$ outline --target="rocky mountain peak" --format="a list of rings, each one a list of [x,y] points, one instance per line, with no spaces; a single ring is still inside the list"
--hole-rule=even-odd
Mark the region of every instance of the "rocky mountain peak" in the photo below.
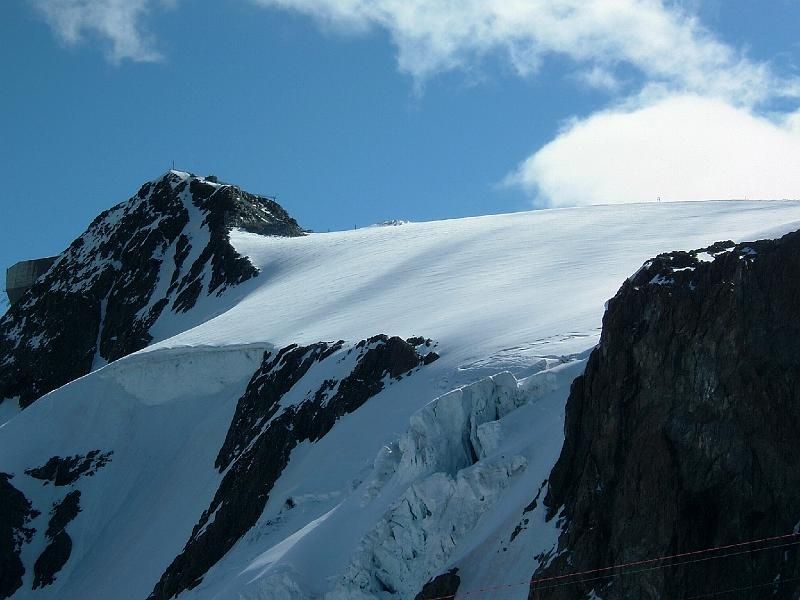
[[[169,332],[169,316],[193,312],[203,296],[222,296],[227,290],[257,276],[258,270],[229,243],[229,230],[237,228],[263,235],[300,236],[305,232],[275,200],[249,193],[234,185],[172,169],[156,179],[145,183],[133,197],[101,213],[9,311],[0,319],[0,400],[17,399],[23,408],[38,397],[100,366],[147,346],[154,338],[152,330],[157,321]]]
[[[607,306],[600,343],[591,355],[584,375],[575,380],[566,406],[565,444],[550,477],[545,503],[562,532],[558,547],[535,577],[545,582],[531,589],[530,598],[560,600],[595,597],[607,600],[712,597],[729,588],[754,589],[747,597],[797,598],[800,567],[796,542],[776,550],[753,544],[737,554],[707,553],[702,565],[668,560],[625,577],[603,567],[656,557],[667,556],[791,534],[800,519],[800,445],[797,434],[800,418],[797,378],[800,366],[800,231],[781,238],[740,244],[725,241],[693,252],[670,252],[653,258],[628,280]],[[553,583],[548,576],[601,569],[597,577]]]
[[[174,190],[179,193],[188,188],[193,198],[198,199],[201,209],[209,213],[226,228],[236,228],[259,234],[292,237],[303,235],[303,231],[294,219],[271,197],[252,194],[234,184],[222,182],[212,174],[204,177],[181,171],[170,170],[159,179],[168,181]],[[143,185],[143,190],[154,182]]]

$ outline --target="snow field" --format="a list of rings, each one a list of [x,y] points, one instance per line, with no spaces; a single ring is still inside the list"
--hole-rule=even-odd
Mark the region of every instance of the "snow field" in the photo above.
[[[158,343],[56,390],[0,426],[0,471],[18,474],[11,481],[44,513],[32,523],[38,532],[22,556],[30,566],[44,547],[48,507],[67,492],[23,475],[24,469],[44,464],[51,456],[114,450],[111,462],[92,477],[79,480],[82,512],[67,529],[74,543],[72,556],[52,586],[32,592],[30,568],[16,598],[143,600],[185,542],[216,491],[221,475],[212,467],[237,403],[265,350],[291,344],[343,339],[352,342],[378,334],[433,337],[440,360],[389,386],[354,413],[341,418],[324,439],[295,447],[258,524],[183,599],[412,598],[429,577],[458,566],[462,592],[513,582],[525,583],[537,566],[535,556],[552,549],[558,533],[553,522],[545,524],[541,504],[523,515],[558,456],[563,440],[563,412],[570,385],[598,338],[604,303],[646,259],[662,251],[701,247],[723,238],[741,242],[800,222],[800,202],[699,202],[562,209],[312,235],[302,238],[267,238],[234,230],[231,241],[261,269],[260,276],[231,291],[238,297],[204,299],[200,311],[210,319],[184,332],[194,321],[182,316],[157,322]],[[345,375],[351,365],[344,361],[314,368],[281,400],[284,407],[301,402],[320,380]],[[527,598],[527,586],[517,585],[492,594],[496,598]]]
[[[604,206],[538,211],[312,235],[301,238],[268,238],[235,230],[230,237],[239,252],[249,256],[262,273],[234,307],[196,327],[150,347],[238,344],[267,341],[277,346],[337,339],[358,340],[379,333],[402,336],[421,335],[432,338],[457,356],[459,364],[505,356],[513,364],[515,356],[562,355],[579,352],[596,343],[605,302],[646,259],[661,252],[701,247],[720,239],[744,240],[760,231],[800,219],[800,202],[735,202],[730,201]]]

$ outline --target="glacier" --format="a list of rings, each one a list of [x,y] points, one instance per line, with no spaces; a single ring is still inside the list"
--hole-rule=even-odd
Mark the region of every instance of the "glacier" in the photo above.
[[[540,563],[551,559],[559,532],[536,500],[563,444],[564,406],[572,380],[582,372],[588,353],[597,342],[606,299],[650,257],[662,252],[774,235],[800,222],[800,202],[693,202],[557,209],[291,237],[269,237],[233,228],[230,242],[259,272],[233,296],[203,298],[203,321],[165,313],[158,321],[154,343],[52,391],[21,412],[5,411],[0,432],[0,469],[39,513],[26,524],[36,532],[19,546],[25,572],[13,598],[146,600],[173,560],[184,551],[203,518],[212,525],[216,514],[207,512],[229,471],[216,467],[240,402],[269,356],[292,345],[343,344],[335,353],[313,364],[281,395],[279,411],[298,411],[320,391],[329,400],[359,364],[357,345],[382,334],[420,343],[420,360],[433,351],[439,359],[390,377],[380,372],[381,388],[354,410],[338,414],[322,437],[302,438],[293,445],[257,519],[179,598],[266,600],[285,598],[413,598],[431,577],[458,568],[460,593],[490,589],[493,598],[528,598],[527,582]],[[50,585],[33,589],[35,562],[48,544],[46,532],[51,510],[75,490],[80,491],[80,511],[64,528],[72,540],[71,554]],[[112,453],[106,465],[58,487],[25,473],[57,457],[85,456],[94,451]]]

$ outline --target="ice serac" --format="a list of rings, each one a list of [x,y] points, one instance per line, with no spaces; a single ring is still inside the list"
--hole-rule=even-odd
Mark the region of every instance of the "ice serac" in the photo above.
[[[23,408],[44,394],[100,366],[147,346],[153,339],[166,337],[202,321],[208,311],[219,311],[225,304],[217,301],[212,308],[200,309],[201,297],[217,296],[257,275],[258,270],[229,243],[229,232],[233,227],[264,235],[298,236],[304,233],[294,220],[275,201],[244,192],[238,187],[172,170],[156,180],[145,184],[134,197],[100,214],[20,300],[0,319],[0,400],[16,397]]]
[[[206,574],[257,522],[263,511],[273,487],[289,461],[292,450],[303,441],[317,442],[331,430],[339,418],[356,410],[385,387],[438,358],[431,348],[431,341],[420,338],[404,339],[379,335],[349,347],[342,341],[333,343],[321,342],[307,346],[291,345],[275,353],[266,352],[262,362],[239,401],[225,440],[216,460],[216,466],[224,476],[210,505],[200,518],[183,550],[166,569],[149,598],[153,600],[166,600],[198,585]],[[308,373],[313,369],[324,372],[348,372],[342,379],[324,378],[320,383]],[[326,365],[332,361],[339,367],[326,371]]]
[[[563,524],[557,553],[535,576],[546,577],[753,540],[793,534],[800,519],[800,296],[800,231],[777,239],[742,244],[720,243],[700,251],[663,254],[646,263],[609,302],[599,346],[592,353],[584,375],[574,382],[566,409],[566,443],[550,478],[546,503],[550,516]],[[529,598],[556,600],[595,597],[607,600],[706,597],[740,587],[749,598],[797,599],[800,592],[800,558],[796,536],[779,542],[752,544],[736,552],[714,552],[683,565],[649,569],[622,577],[596,578],[592,581],[560,580],[566,585],[533,585]]]
[[[537,397],[537,392],[521,386],[512,373],[504,372],[452,391],[437,398],[412,416],[407,431],[395,442],[384,447],[375,459],[372,478],[367,481],[364,493],[365,506],[379,497],[386,488],[405,489],[361,541],[352,559],[326,600],[367,599],[389,595],[400,598],[413,598],[418,592],[429,599],[431,590],[458,587],[459,578],[453,574],[442,576],[442,571],[461,541],[496,504],[510,485],[527,467],[526,457],[513,453],[496,453],[500,439],[500,420]]]

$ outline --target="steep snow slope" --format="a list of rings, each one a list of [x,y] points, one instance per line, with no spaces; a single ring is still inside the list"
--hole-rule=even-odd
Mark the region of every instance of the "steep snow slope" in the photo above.
[[[607,206],[527,212],[325,234],[313,234],[301,239],[265,238],[243,232],[231,232],[231,243],[263,271],[258,286],[229,311],[189,331],[159,343],[152,348],[253,342],[266,339],[277,345],[339,338],[358,339],[383,331],[403,336],[419,334],[434,338],[459,356],[460,366],[514,366],[525,357],[576,352],[592,346],[597,339],[605,300],[648,258],[660,252],[698,247],[719,239],[746,239],[764,229],[800,219],[800,202],[707,202]]]
[[[231,348],[227,350],[153,353],[145,358],[135,357],[113,363],[46,396],[0,428],[0,471],[15,475],[9,482],[20,490],[42,514],[29,525],[38,531],[31,542],[21,549],[26,570],[23,585],[15,597],[86,598],[144,598],[158,575],[157,571],[177,553],[189,531],[212,493],[220,476],[210,468],[235,408],[231,399],[242,393],[261,356],[263,348]],[[81,513],[65,529],[72,539],[71,557],[52,585],[32,593],[33,564],[46,545],[45,535],[51,506],[69,491],[79,489]],[[94,474],[67,485],[50,484],[26,475],[26,470],[44,465],[53,457],[84,456],[94,450],[112,454],[108,463]]]
[[[206,323],[119,360],[44,397],[0,428],[0,468],[41,514],[29,519],[30,543],[17,527],[24,577],[13,598],[148,598],[159,581],[179,581],[169,567],[183,553],[203,569],[175,588],[181,598],[413,598],[431,576],[458,567],[462,592],[510,582],[523,584],[494,591],[492,597],[527,598],[526,581],[538,566],[537,556],[552,550],[558,533],[532,501],[555,461],[563,440],[563,407],[572,380],[582,371],[586,353],[597,341],[604,303],[645,259],[661,251],[702,246],[719,239],[743,240],[800,219],[800,204],[710,202],[543,211],[281,239],[233,231],[230,242],[261,271],[235,306]],[[236,510],[238,492],[249,489],[261,463],[248,457],[291,410],[290,431],[300,432],[275,450],[287,456],[276,481],[255,480],[268,497],[254,523],[235,523],[245,531],[219,559],[204,552],[202,541],[227,503]],[[338,407],[332,398],[365,359],[356,342],[380,334],[428,337],[439,359],[394,377],[380,369],[373,371],[377,386],[359,406]],[[35,564],[49,543],[50,509],[78,490],[81,511],[64,527],[73,544],[65,563],[53,573],[54,583],[33,590]],[[59,486],[29,474],[55,457],[85,456],[97,449],[109,460],[93,474]],[[290,344],[309,344],[346,340],[302,371],[283,369],[276,353]],[[248,447],[230,454],[225,439],[243,434]],[[272,412],[262,382],[282,391]],[[362,350],[382,345],[379,340],[363,343]]]

